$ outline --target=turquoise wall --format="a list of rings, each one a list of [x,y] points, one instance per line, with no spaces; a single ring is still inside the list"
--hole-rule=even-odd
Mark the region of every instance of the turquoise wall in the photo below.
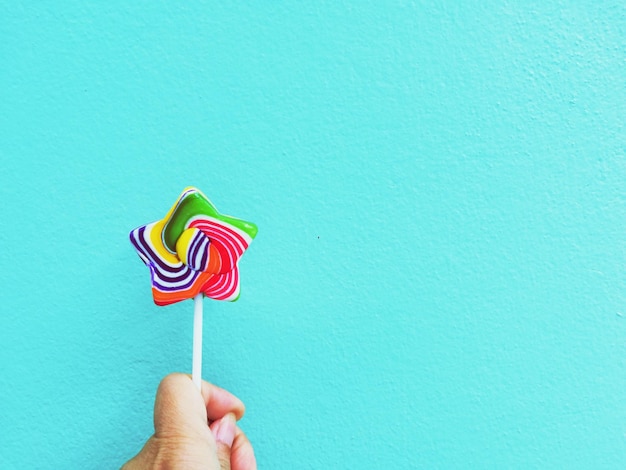
[[[241,261],[242,297],[232,305],[205,300],[204,377],[237,393],[248,405],[243,424],[255,446],[261,469],[564,468],[620,468],[626,463],[626,278],[624,267],[626,248],[626,9],[621,2],[219,2],[65,2],[32,5],[6,1],[0,8],[0,192],[2,224],[0,334],[0,465],[3,469],[116,468],[138,450],[151,431],[154,388],[165,373],[190,370],[192,301],[161,308],[151,302],[148,273],[126,238],[131,228],[162,217],[186,185],[201,187],[221,211],[257,222],[261,232]]]

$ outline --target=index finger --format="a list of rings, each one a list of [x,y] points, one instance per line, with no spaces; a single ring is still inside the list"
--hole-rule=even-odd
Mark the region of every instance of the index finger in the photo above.
[[[207,417],[209,421],[220,419],[229,413],[234,414],[237,420],[241,419],[245,412],[245,407],[242,401],[237,397],[231,393],[215,385],[203,380],[201,386],[201,392],[205,405],[207,413]]]

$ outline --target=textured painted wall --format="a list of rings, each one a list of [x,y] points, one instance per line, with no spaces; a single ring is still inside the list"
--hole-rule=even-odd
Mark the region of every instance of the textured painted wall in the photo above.
[[[622,2],[256,2],[187,2],[175,5],[149,1],[65,2],[31,5],[5,1],[0,7],[0,212],[1,216],[0,397],[0,465],[3,469],[116,468],[138,450],[151,431],[151,406],[156,385],[165,373],[190,370],[191,302],[160,309],[152,304],[147,271],[126,239],[129,229],[162,216],[185,185],[195,184],[208,194],[220,210],[255,221],[261,231],[242,261],[242,298],[233,305],[206,301],[204,377],[237,393],[248,405],[244,426],[255,445],[261,469],[560,468],[620,468],[626,463],[626,277],[623,270],[626,247],[626,128],[626,11]]]

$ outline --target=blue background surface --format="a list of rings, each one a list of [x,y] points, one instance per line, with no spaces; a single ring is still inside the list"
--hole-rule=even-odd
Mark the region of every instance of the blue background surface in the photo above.
[[[177,5],[150,1],[64,2],[30,5],[7,1],[0,6],[0,244],[2,302],[0,308],[0,465],[3,469],[116,468],[137,451],[152,431],[151,412],[156,385],[167,372],[190,370],[192,302],[161,308],[152,305],[148,273],[126,238],[131,228],[161,218],[187,184],[200,187],[222,212],[257,222],[261,232],[242,260],[242,298],[232,305],[205,300],[204,377],[237,393],[248,406],[242,425],[254,443],[261,469],[564,468],[619,468],[626,464],[626,276],[623,268],[626,251],[626,10],[621,2],[348,2],[188,2]]]

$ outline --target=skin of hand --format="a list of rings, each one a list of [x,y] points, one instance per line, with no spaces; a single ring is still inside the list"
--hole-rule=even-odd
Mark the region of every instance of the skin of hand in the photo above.
[[[140,452],[123,466],[122,470],[166,469],[171,470],[257,470],[253,449],[249,441],[235,422],[243,416],[245,409],[243,403],[237,397],[224,390],[203,380],[200,394],[188,375],[180,374],[170,374],[162,380],[157,391],[154,410],[154,432]]]

